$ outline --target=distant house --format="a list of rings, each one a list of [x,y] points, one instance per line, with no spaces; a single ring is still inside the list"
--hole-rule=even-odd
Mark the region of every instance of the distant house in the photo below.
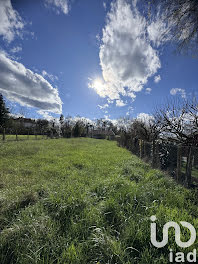
[[[89,136],[96,139],[108,139],[113,140],[115,137],[115,133],[111,130],[104,130],[97,129],[90,131]]]

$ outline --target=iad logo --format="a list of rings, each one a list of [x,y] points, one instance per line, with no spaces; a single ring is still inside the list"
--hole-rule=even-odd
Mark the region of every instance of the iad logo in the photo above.
[[[182,242],[180,238],[180,234],[181,232],[180,227],[176,222],[172,222],[172,221],[166,223],[163,228],[163,240],[160,242],[158,242],[156,237],[157,235],[156,225],[155,221],[157,220],[156,216],[151,216],[151,221],[154,223],[151,223],[151,242],[155,247],[160,248],[164,247],[168,242],[168,232],[169,228],[173,227],[175,230],[175,241],[179,247],[184,248],[190,247],[195,242],[196,238],[196,231],[194,227],[189,223],[181,220],[180,224],[184,227],[188,228],[190,231],[191,235],[190,239],[186,242]],[[172,263],[174,259],[176,263],[177,262],[185,262],[185,257],[183,252],[177,252],[175,255],[175,259],[174,258],[172,250],[170,250],[170,252],[169,259]],[[189,252],[187,255],[187,261],[190,262],[196,262],[196,249],[194,249],[193,252]]]

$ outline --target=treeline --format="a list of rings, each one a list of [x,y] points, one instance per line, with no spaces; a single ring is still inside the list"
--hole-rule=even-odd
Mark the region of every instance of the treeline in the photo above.
[[[110,130],[115,136],[118,132],[118,127],[109,120],[99,119],[95,121],[90,120],[86,118],[78,117],[73,118],[68,116],[69,117],[60,116],[59,120],[57,119],[48,120],[42,119],[32,119],[14,115],[11,114],[6,106],[2,95],[0,93],[0,132],[3,136],[3,140],[7,139],[6,138],[6,134],[12,135],[16,135],[16,140],[18,135],[41,135],[53,138],[63,137],[67,138],[74,137],[84,137],[89,136],[91,137],[97,134],[99,136],[103,135],[105,136],[100,138],[106,138],[105,134],[106,135],[110,134]]]
[[[167,101],[164,105],[157,107],[149,117],[149,115],[141,116],[141,118],[132,120],[131,124],[121,131],[121,136],[124,141],[127,137],[130,137],[143,140],[147,142],[152,142],[158,140],[165,140],[177,144],[191,145],[198,146],[198,103],[195,97],[190,100],[177,100]]]
[[[99,119],[94,121],[86,118],[78,117],[73,118],[68,116],[69,117],[60,116],[59,120],[55,119],[50,120],[40,119],[33,119],[22,117],[17,117],[9,113],[9,110],[6,106],[2,95],[0,93],[0,133],[2,134],[43,135],[51,137],[83,137],[92,135],[97,133],[100,134],[106,134],[111,133],[120,137],[120,143],[127,146],[128,139],[131,138],[138,140],[143,140],[146,142],[151,142],[158,140],[162,140],[171,142],[175,144],[194,145],[198,146],[198,104],[196,98],[187,101],[181,101],[177,100],[168,102],[162,106],[156,108],[152,115],[144,114],[135,119],[128,119],[124,118],[116,120]]]

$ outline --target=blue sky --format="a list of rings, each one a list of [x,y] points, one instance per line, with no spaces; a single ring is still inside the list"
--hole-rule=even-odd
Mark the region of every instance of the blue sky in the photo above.
[[[19,1],[1,0],[0,5],[0,91],[7,99],[14,113],[20,112],[21,106],[28,116],[49,118],[51,116],[57,117],[61,114],[74,116],[78,115],[92,119],[97,118],[107,118],[114,119],[127,116],[135,117],[141,113],[151,113],[155,105],[162,103],[166,98],[176,97],[187,98],[197,91],[198,76],[197,72],[198,66],[198,59],[187,56],[174,54],[174,45],[168,35],[163,39],[162,34],[165,26],[159,16],[147,22],[139,11],[135,1],[119,0],[114,1],[92,0],[45,0],[35,1],[29,0]]]

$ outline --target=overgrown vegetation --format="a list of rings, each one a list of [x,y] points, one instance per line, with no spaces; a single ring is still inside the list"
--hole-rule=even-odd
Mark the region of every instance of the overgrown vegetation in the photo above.
[[[157,215],[159,228],[168,221],[189,221],[198,231],[198,216],[197,197],[194,192],[175,184],[173,180],[164,176],[162,172],[155,170],[125,149],[117,147],[115,142],[104,140],[96,140],[88,138],[77,138],[73,139],[35,140],[1,143],[0,164],[0,203],[1,217],[0,226],[1,230],[0,239],[0,263],[8,264],[15,263],[70,263],[74,264],[101,263],[136,263],[140,264],[151,263],[168,263],[168,257],[169,247],[176,251],[180,251],[174,241],[174,231],[170,231],[169,246],[157,250],[150,244],[150,215]],[[159,240],[162,239],[162,232],[159,231]],[[197,249],[197,241],[192,247]],[[192,248],[187,248],[185,252],[192,250]]]

